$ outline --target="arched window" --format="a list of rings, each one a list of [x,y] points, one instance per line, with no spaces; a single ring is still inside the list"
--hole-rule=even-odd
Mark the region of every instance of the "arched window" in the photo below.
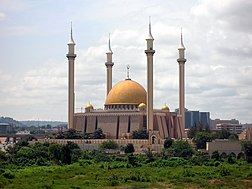
[[[157,137],[153,136],[151,138],[151,143],[154,144],[156,143],[156,138]]]

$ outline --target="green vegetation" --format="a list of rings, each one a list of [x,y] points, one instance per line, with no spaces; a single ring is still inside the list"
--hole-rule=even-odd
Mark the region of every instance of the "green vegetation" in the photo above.
[[[210,142],[215,139],[223,139],[238,140],[238,138],[239,138],[237,134],[232,134],[227,130],[223,129],[219,131],[210,131],[210,129],[208,125],[205,126],[205,129],[201,123],[200,122],[197,126],[195,125],[191,127],[187,134],[189,136],[187,137],[194,140],[192,141],[196,144],[196,148],[199,149],[205,149],[206,147],[206,142]]]
[[[133,131],[132,136],[133,139],[148,139],[149,137],[149,133],[145,130],[135,130],[137,131]]]
[[[195,165],[190,160],[186,160],[182,158],[159,159],[150,163],[146,163],[146,157],[142,156],[137,156],[130,154],[129,156],[123,157],[120,159],[113,159],[116,157],[105,155],[109,157],[109,162],[97,162],[93,159],[82,159],[75,163],[70,165],[58,166],[33,166],[20,169],[15,168],[9,169],[0,169],[0,188],[23,188],[27,189],[40,188],[53,188],[57,189],[80,188],[85,188],[89,189],[96,188],[159,188],[161,189],[168,188],[236,188],[243,189],[252,187],[252,166],[243,161],[239,161],[234,164],[228,164],[227,162],[211,161],[208,164],[200,166]]]
[[[91,133],[83,133],[79,132],[74,129],[70,129],[64,132],[59,132],[61,133],[56,134],[55,138],[58,139],[103,139],[105,138],[105,134],[104,136],[102,129],[98,128],[95,132]]]
[[[106,153],[106,149],[120,149],[120,147],[112,141],[107,141],[100,145],[99,150],[87,151],[83,151],[74,143],[70,142],[65,145],[53,143],[40,143],[30,144],[26,141],[21,141],[13,147],[8,149],[6,153],[0,151],[0,188],[23,188],[28,189],[39,188],[44,189],[85,188],[89,189],[96,188],[137,188],[158,188],[162,189],[167,188],[228,188],[252,188],[252,165],[243,159],[239,160],[235,159],[232,155],[222,154],[220,155],[217,151],[212,154],[212,159],[209,159],[208,155],[201,152],[195,152],[189,144],[185,141],[180,140],[174,141],[167,139],[167,148],[163,150],[160,154],[154,153],[148,148],[143,155],[136,155],[132,153],[134,148],[133,144],[129,144],[123,149],[129,153],[121,154],[114,154]],[[248,155],[251,153],[251,143],[246,142],[243,146]]]

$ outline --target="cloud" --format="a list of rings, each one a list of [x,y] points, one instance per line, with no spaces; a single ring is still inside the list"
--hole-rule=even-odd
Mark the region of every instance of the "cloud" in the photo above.
[[[7,15],[3,12],[0,12],[0,21],[1,21],[5,20],[6,16]]]
[[[239,119],[243,122],[252,122],[249,114],[252,104],[251,96],[252,90],[252,82],[251,77],[252,71],[251,58],[252,40],[251,1],[247,0],[238,1],[234,0],[204,0],[196,2],[188,1],[179,7],[176,1],[141,1],[137,2],[129,1],[113,1],[105,2],[92,1],[85,10],[82,6],[75,7],[74,12],[64,18],[72,17],[76,19],[75,32],[79,31],[75,36],[77,54],[75,68],[76,77],[75,84],[76,110],[87,103],[91,102],[95,108],[103,108],[106,90],[106,52],[108,48],[108,32],[111,32],[111,42],[113,53],[113,85],[122,80],[126,77],[126,65],[130,65],[130,75],[132,79],[138,82],[146,88],[146,56],[144,52],[146,45],[145,39],[148,27],[148,16],[152,15],[152,33],[154,37],[154,48],[156,52],[154,56],[154,107],[159,108],[166,103],[172,111],[178,107],[178,65],[177,60],[178,54],[177,50],[180,38],[180,27],[183,26],[183,34],[187,61],[185,65],[186,77],[186,105],[188,109],[204,111],[210,111],[213,118],[229,119],[234,118]],[[51,54],[48,61],[34,60],[39,62],[39,66],[35,67],[15,76],[1,71],[0,87],[4,89],[0,94],[1,110],[10,105],[8,112],[14,112],[13,107],[17,110],[15,115],[24,115],[28,117],[36,112],[43,118],[61,119],[66,120],[67,106],[67,59],[63,63],[61,55],[50,60]],[[20,23],[19,25],[9,25],[3,29],[12,35],[16,34],[21,39],[25,34],[40,33],[36,25]],[[60,54],[58,49],[51,49],[53,55]],[[25,106],[24,114],[20,113]],[[34,34],[32,40],[37,41]],[[54,113],[48,113],[52,109]],[[58,28],[62,33],[62,28]],[[63,57],[65,52],[61,52]]]

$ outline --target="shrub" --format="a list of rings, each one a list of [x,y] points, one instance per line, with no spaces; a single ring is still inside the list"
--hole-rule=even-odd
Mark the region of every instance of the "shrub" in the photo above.
[[[224,166],[220,166],[219,172],[221,176],[227,176],[231,175],[230,170],[226,167]]]
[[[117,143],[113,141],[110,140],[108,141],[103,142],[100,146],[101,149],[118,149],[119,147]]]
[[[173,139],[169,138],[166,138],[164,142],[164,148],[167,149],[171,147],[173,143]]]
[[[5,178],[10,179],[14,179],[15,177],[15,175],[10,171],[8,170],[6,171],[2,174]]]
[[[125,153],[131,153],[135,152],[135,150],[133,144],[129,143],[130,144],[127,144],[124,150]]]
[[[214,151],[212,154],[211,158],[215,160],[215,161],[219,161],[220,160],[220,156],[218,151]]]
[[[134,138],[132,139],[148,139],[149,135],[147,131],[145,130],[136,130],[138,131],[133,131],[132,137]]]
[[[193,150],[191,146],[187,141],[179,140],[175,142],[174,143],[172,146],[172,155],[176,157],[180,157],[187,158],[191,157],[193,153]]]

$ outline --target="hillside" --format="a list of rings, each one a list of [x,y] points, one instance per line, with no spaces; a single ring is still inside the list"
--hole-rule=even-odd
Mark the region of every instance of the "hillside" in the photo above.
[[[38,126],[42,126],[51,125],[53,127],[60,126],[58,125],[62,126],[67,124],[67,122],[57,121],[38,121],[32,120],[22,121],[18,121],[10,117],[0,117],[0,123],[8,123],[14,126],[23,127]]]
[[[28,127],[33,126],[42,126],[51,125],[53,127],[59,126],[60,124],[60,126],[68,124],[66,123],[68,122],[56,121],[41,121],[30,120],[26,121],[21,121],[19,122]]]
[[[20,122],[16,120],[12,119],[14,118],[6,117],[0,117],[0,123],[9,123],[11,125],[16,126],[23,127],[26,125],[24,125]]]

